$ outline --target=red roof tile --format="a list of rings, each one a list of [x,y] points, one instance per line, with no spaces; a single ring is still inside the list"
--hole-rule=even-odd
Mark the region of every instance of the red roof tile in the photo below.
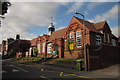
[[[107,21],[103,21],[99,22],[94,24],[94,25],[96,29],[102,29]]]
[[[48,42],[52,42],[50,41],[61,38],[64,36],[64,32],[65,33],[67,28],[63,28],[63,29],[58,30],[52,33],[52,35],[50,37]]]

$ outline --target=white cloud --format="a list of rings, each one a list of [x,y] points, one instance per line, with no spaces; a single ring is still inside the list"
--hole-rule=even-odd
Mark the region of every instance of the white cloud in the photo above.
[[[72,5],[68,6],[68,10],[66,14],[68,14],[72,12],[73,14],[74,12],[74,11],[78,10],[85,4],[82,2],[76,2],[72,3]]]
[[[88,4],[87,9],[88,10],[92,10],[93,8],[97,8],[95,7],[101,5],[105,2],[92,2]]]
[[[111,20],[119,18],[118,17],[118,5],[115,5],[114,7],[105,13],[104,12],[101,16],[100,14],[95,17],[94,19],[90,19],[89,21],[94,22],[96,22],[104,20]]]
[[[2,39],[6,39],[10,37],[16,38],[15,37],[16,34],[20,34],[22,39],[32,39],[37,36],[36,35],[32,33],[28,33],[30,32],[29,30],[33,27],[35,28],[40,27],[49,26],[50,24],[50,17],[52,16],[54,17],[57,11],[59,6],[61,5],[65,5],[68,3],[57,3],[53,2],[49,3],[45,2],[12,2],[12,6],[10,6],[9,13],[8,12],[6,16],[5,14],[5,19],[1,22],[3,22],[2,28],[0,28],[1,31],[2,29],[2,33],[0,33],[1,36],[2,34]],[[58,23],[56,22],[55,22],[53,23]]]
[[[120,27],[112,27],[111,29],[114,35],[115,34],[117,37],[120,36],[120,32],[118,31]]]

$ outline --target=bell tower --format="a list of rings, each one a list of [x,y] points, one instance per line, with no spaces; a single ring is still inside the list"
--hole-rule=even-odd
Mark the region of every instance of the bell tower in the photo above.
[[[51,16],[51,25],[48,27],[48,35],[52,35],[52,34],[55,30],[55,28],[53,24],[53,21],[52,20],[53,20]]]

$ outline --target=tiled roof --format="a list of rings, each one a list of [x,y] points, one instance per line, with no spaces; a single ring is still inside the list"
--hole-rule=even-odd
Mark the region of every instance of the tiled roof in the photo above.
[[[96,29],[102,29],[107,21],[103,21],[99,22],[94,24],[94,25]]]
[[[31,40],[31,46],[35,46],[36,44],[36,42],[38,38],[35,38]]]
[[[47,39],[45,40],[49,40],[50,36],[51,35],[42,35]]]
[[[86,27],[91,31],[95,32],[100,33],[95,27],[93,24],[94,23],[91,23],[88,21],[75,17],[79,22],[83,23],[85,27]]]
[[[67,28],[63,28],[63,29],[58,30],[52,33],[52,35],[50,37],[48,42],[52,42],[51,41],[56,39],[61,38],[64,36],[64,32],[65,33]]]

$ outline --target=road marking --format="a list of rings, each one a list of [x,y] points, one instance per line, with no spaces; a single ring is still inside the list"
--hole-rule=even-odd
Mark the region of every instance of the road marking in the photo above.
[[[14,66],[12,65],[8,65],[12,67]]]
[[[16,68],[17,68],[25,72],[29,72],[28,71],[23,69],[16,66]]]
[[[60,76],[64,75],[63,74],[63,72],[60,72]]]
[[[43,71],[43,69],[40,70]]]
[[[66,76],[72,76],[70,75],[75,76],[82,78],[85,78],[94,80],[98,80],[99,79],[91,78],[86,76],[82,76],[75,74],[69,74],[65,75],[62,76]]]
[[[42,76],[39,77],[47,79],[46,77]]]
[[[7,73],[7,71],[1,71],[1,73]]]
[[[14,69],[13,68],[12,72],[18,72],[20,70]]]

